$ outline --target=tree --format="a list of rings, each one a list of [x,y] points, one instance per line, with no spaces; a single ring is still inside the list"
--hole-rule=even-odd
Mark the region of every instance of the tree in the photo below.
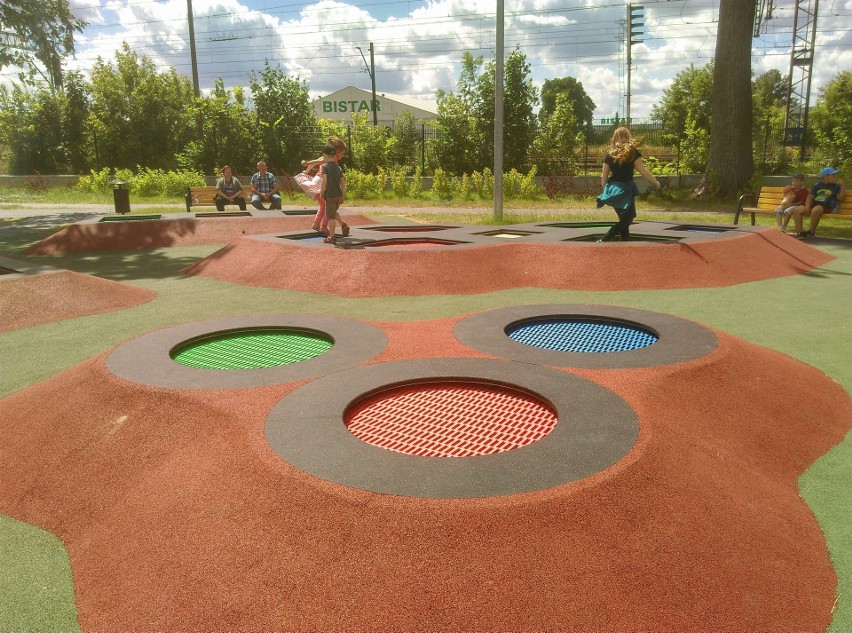
[[[315,112],[310,100],[307,83],[298,79],[289,77],[278,67],[271,67],[267,61],[259,77],[253,71],[250,76],[250,87],[259,126],[258,131],[261,151],[264,154],[257,159],[265,158],[270,167],[285,170],[300,169],[300,161],[307,156],[312,145],[313,133],[316,123]]]
[[[526,62],[526,57],[516,47],[506,58],[504,72],[504,164],[505,170],[517,169],[525,172],[530,164],[530,152],[537,130],[537,121],[533,110],[538,103],[538,92],[532,82],[530,65]],[[491,134],[490,138],[493,139],[493,117],[489,119]],[[493,110],[493,94],[490,101]]]
[[[115,65],[98,58],[91,75],[92,101],[89,125],[98,147],[100,164],[118,168],[132,168],[136,166],[169,169],[177,166],[176,156],[196,134],[193,120],[188,116],[194,99],[191,82],[172,68],[163,73],[158,73],[152,61],[144,56],[139,56],[124,43],[121,50],[115,52]]]
[[[561,93],[555,96],[555,104],[552,112],[544,117],[533,147],[533,161],[540,168],[542,173],[563,175],[574,174],[576,167],[576,160],[574,156],[574,151],[577,146],[580,127],[573,111],[573,102],[567,93]]]
[[[662,132],[663,140],[679,147],[680,165],[682,170],[695,173],[703,173],[706,167],[709,147],[709,136],[712,114],[711,104],[714,63],[710,62],[702,68],[696,68],[691,65],[676,75],[670,87],[663,92],[662,102],[653,106],[652,117],[662,123]]]
[[[365,173],[376,173],[387,166],[387,148],[389,136],[389,128],[382,126],[374,126],[371,119],[368,123],[368,113],[352,113],[352,128],[350,154],[351,163],[354,168]]]
[[[31,174],[36,171],[47,173],[61,173],[66,168],[65,147],[62,136],[62,117],[64,96],[60,93],[52,92],[44,88],[34,91],[15,85],[10,90],[4,86],[0,87],[0,111],[4,112],[2,138],[9,145],[10,153],[9,169],[14,174]]]
[[[816,143],[824,157],[824,162],[844,170],[852,169],[852,71],[841,71],[823,88],[810,117],[810,136]]]
[[[226,164],[231,166],[236,174],[243,174],[253,173],[259,150],[259,139],[255,136],[258,127],[255,113],[247,109],[242,87],[235,87],[232,92],[226,89],[221,78],[217,78],[210,96],[195,100],[187,116],[187,120],[200,122],[201,134],[188,143],[178,157],[178,162],[181,167],[209,174],[213,173]]]
[[[696,190],[696,195],[702,195],[710,189],[724,196],[733,196],[750,181],[754,170],[752,147],[751,45],[752,31],[755,12],[755,3],[741,0],[720,0],[713,78],[712,105],[712,123],[707,167],[701,183]]]
[[[571,104],[574,117],[588,139],[592,131],[593,117],[596,106],[594,102],[586,93],[581,82],[572,77],[565,77],[545,80],[541,92],[541,108],[538,114],[542,122],[555,111],[558,97],[564,94]]]
[[[437,91],[438,118],[435,122],[436,136],[429,146],[431,157],[438,167],[449,173],[460,174],[480,168],[488,164],[486,147],[493,147],[493,127],[490,139],[486,137],[486,131],[481,122],[481,117],[489,115],[481,100],[480,77],[483,65],[483,57],[473,57],[469,52],[465,52],[462,59],[462,68],[457,85],[457,94],[441,90]],[[493,125],[493,104],[490,113]]]
[[[390,139],[388,141],[388,154],[391,164],[403,167],[413,172],[417,163],[417,153],[420,134],[415,122],[414,117],[411,112],[404,112],[394,118],[394,124]]]
[[[476,119],[462,97],[451,92],[438,90],[437,95],[438,116],[434,124],[436,136],[429,144],[430,161],[446,172],[458,174],[470,171],[482,165],[481,150],[484,141],[478,128]]]
[[[88,124],[88,119],[90,111],[90,89],[80,72],[74,71],[66,74],[64,82],[63,125],[63,135],[69,167],[72,173],[81,174],[86,173],[90,168],[90,161],[89,157],[90,147]]]
[[[753,123],[752,130],[754,147],[753,154],[759,161],[760,168],[764,173],[779,170],[784,170],[788,165],[788,153],[780,143],[774,142],[778,136],[772,133],[780,129],[784,122],[787,80],[777,69],[772,69],[755,78],[752,84],[753,106]]]
[[[11,65],[23,69],[20,75],[22,83],[32,83],[37,73],[55,90],[62,87],[62,76],[61,59],[67,55],[72,55],[74,51],[73,33],[81,32],[86,23],[72,15],[67,0],[3,0],[0,4],[0,31],[13,34],[19,42],[14,46],[0,41],[0,68]]]
[[[485,66],[482,57],[475,58],[469,53],[465,53],[462,60],[462,70],[457,86],[458,94],[438,92],[438,136],[432,148],[439,165],[443,170],[457,174],[493,165],[494,104],[496,63],[493,59]],[[516,48],[508,55],[504,68],[504,165],[506,170],[525,168],[529,162],[529,154],[536,133],[537,123],[533,111],[539,97],[530,77],[530,67],[522,53]]]

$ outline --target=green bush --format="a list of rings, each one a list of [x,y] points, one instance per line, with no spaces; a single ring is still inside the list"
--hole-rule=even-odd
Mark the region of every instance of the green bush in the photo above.
[[[405,197],[409,195],[409,187],[405,169],[397,167],[390,172],[390,176],[391,186],[395,196],[401,198]]]
[[[420,166],[417,166],[414,175],[410,184],[409,192],[409,196],[414,199],[418,198],[422,192],[422,171]]]
[[[503,179],[503,194],[505,199],[511,199],[516,198],[520,191],[520,187],[522,176],[514,167],[509,172],[504,174]]]
[[[539,195],[540,191],[540,187],[537,185],[535,180],[537,172],[537,165],[532,165],[528,173],[522,179],[520,185],[520,196],[525,199],[533,199]]]
[[[185,170],[164,172],[163,170],[138,167],[138,173],[134,174],[132,170],[126,169],[119,169],[113,173],[108,167],[97,171],[92,170],[89,176],[81,176],[74,188],[77,191],[85,193],[107,193],[113,189],[113,181],[123,181],[128,183],[130,191],[142,197],[169,196],[182,196],[187,188],[193,186],[204,186],[206,181],[203,175],[195,171]]]
[[[161,193],[162,182],[164,175],[163,171],[159,169],[142,168],[137,166],[138,173],[130,178],[130,189],[135,194],[144,197],[153,197]]]
[[[475,192],[475,187],[472,179],[468,175],[467,173],[464,173],[461,178],[459,190],[461,197],[465,200],[470,200]]]
[[[112,189],[111,180],[112,182],[111,171],[109,168],[104,168],[99,171],[91,170],[89,176],[81,176],[73,189],[85,193],[99,193],[106,192]]]
[[[436,168],[434,172],[432,188],[433,193],[438,199],[447,200],[451,200],[459,189],[458,184],[453,176],[444,172],[442,168]]]
[[[354,198],[369,199],[382,198],[388,178],[385,170],[380,167],[377,174],[367,174],[355,169],[348,169],[345,173],[347,195]]]
[[[164,172],[161,190],[162,195],[169,196],[182,196],[188,187],[205,186],[206,182],[204,175],[196,171],[188,170]]]
[[[484,198],[490,198],[493,196],[494,188],[494,178],[491,170],[486,166],[481,174],[476,171],[473,172],[472,177],[473,178],[480,196]]]

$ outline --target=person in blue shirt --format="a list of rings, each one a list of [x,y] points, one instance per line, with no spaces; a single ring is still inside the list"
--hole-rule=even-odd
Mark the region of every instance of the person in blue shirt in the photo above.
[[[845,190],[845,181],[837,182],[838,169],[828,166],[820,171],[820,180],[814,184],[809,193],[804,206],[795,208],[793,214],[796,231],[796,236],[800,238],[813,237],[823,214],[835,213],[839,202],[843,197]],[[810,213],[809,230],[803,232],[802,216]]]
[[[254,207],[261,210],[265,209],[262,202],[270,202],[270,209],[277,210],[281,210],[281,197],[278,192],[279,188],[277,179],[275,175],[267,171],[267,166],[265,161],[259,161],[257,165],[258,172],[252,176],[251,183],[251,202]]]

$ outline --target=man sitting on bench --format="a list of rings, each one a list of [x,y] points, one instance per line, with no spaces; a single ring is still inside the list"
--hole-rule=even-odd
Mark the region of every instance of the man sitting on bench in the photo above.
[[[258,172],[252,176],[251,182],[252,194],[251,200],[253,207],[260,210],[264,210],[262,202],[270,202],[270,209],[281,210],[281,198],[278,193],[278,183],[275,175],[267,171],[267,167],[265,161],[260,161],[257,165]]]
[[[218,211],[223,212],[226,204],[237,204],[242,212],[246,210],[246,201],[243,195],[243,187],[239,180],[233,176],[231,166],[225,165],[222,169],[223,177],[218,180],[214,200],[215,205]]]

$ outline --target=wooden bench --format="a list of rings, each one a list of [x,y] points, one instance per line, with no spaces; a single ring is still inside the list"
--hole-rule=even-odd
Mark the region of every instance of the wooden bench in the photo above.
[[[204,186],[202,187],[188,187],[185,193],[185,201],[187,213],[191,211],[192,207],[207,207],[211,206],[215,207],[215,200],[216,186]],[[250,188],[247,192],[244,187],[243,192],[248,205],[251,199]]]
[[[744,194],[740,197],[734,218],[734,225],[738,224],[741,214],[746,213],[751,214],[751,225],[755,226],[755,216],[759,214],[774,216],[776,208],[780,205],[784,195],[783,191],[785,187],[781,186],[762,186],[756,200],[753,194]],[[838,199],[838,207],[835,214],[824,213],[822,218],[841,219],[852,220],[852,196],[848,191],[844,191],[843,197]],[[752,206],[744,206],[748,203]]]

